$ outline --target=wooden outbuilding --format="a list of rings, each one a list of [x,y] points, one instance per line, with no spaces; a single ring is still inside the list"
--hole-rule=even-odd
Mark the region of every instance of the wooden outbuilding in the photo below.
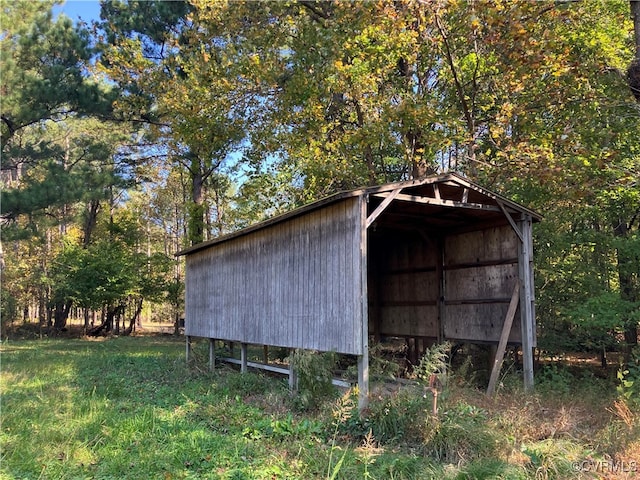
[[[178,254],[186,256],[186,331],[188,356],[192,336],[210,339],[210,362],[214,363],[214,339],[240,343],[242,369],[247,369],[246,346],[250,344],[335,352],[357,356],[360,406],[367,405],[369,342],[385,336],[498,344],[498,353],[492,379],[494,383],[507,342],[522,346],[525,388],[533,387],[533,349],[536,343],[532,257],[532,223],[542,219],[539,215],[454,173],[342,192],[244,229],[186,249]]]

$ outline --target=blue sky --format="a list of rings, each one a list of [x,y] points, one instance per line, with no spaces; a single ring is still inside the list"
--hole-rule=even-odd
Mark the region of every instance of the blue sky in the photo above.
[[[54,7],[54,14],[61,12],[63,13],[75,22],[80,19],[88,23],[89,23],[93,20],[99,20],[100,10],[100,4],[98,0],[68,0],[62,5],[58,5]]]

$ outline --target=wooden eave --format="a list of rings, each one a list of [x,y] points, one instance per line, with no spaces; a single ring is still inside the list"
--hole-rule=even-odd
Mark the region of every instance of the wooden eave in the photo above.
[[[535,223],[543,218],[537,213],[502,196],[483,188],[454,172],[441,175],[339,192],[325,198],[255,224],[245,228],[190,247],[178,252],[177,256],[187,255],[302,215],[348,198],[365,196],[370,204],[371,212],[380,207],[377,217],[366,223],[382,227],[403,229],[414,227],[422,228],[421,219],[429,223],[424,227],[430,229],[470,228],[484,224],[512,222],[505,215],[524,214],[530,216]]]

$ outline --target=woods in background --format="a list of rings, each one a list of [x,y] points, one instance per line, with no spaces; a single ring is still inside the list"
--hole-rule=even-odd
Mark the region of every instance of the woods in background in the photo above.
[[[542,213],[546,219],[534,230],[539,347],[552,352],[580,349],[598,351],[636,344],[640,312],[640,107],[629,84],[636,51],[632,14],[636,2],[441,2],[382,1],[372,2],[130,2],[103,1],[100,21],[90,25],[74,24],[63,15],[52,17],[52,2],[14,2],[2,8],[2,250],[2,323],[36,319],[44,326],[61,330],[72,312],[84,316],[86,328],[131,330],[144,308],[171,322],[181,314],[182,267],[172,256],[177,250],[340,190],[448,171],[457,171]]]

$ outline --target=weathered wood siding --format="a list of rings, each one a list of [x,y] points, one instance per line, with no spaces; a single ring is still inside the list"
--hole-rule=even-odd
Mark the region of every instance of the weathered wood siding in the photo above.
[[[436,269],[438,257],[434,242],[426,242],[422,236],[416,233],[406,232],[372,241],[370,276],[370,331],[380,335],[395,336],[417,336],[438,337],[438,311],[437,307],[438,289],[438,279]]]
[[[487,342],[498,342],[514,286],[518,277],[518,238],[510,225],[461,234],[446,236],[444,246],[445,303],[444,314],[444,334],[446,338],[451,339]],[[516,315],[509,339],[510,342],[521,342],[520,316]]]
[[[485,342],[498,342],[518,272],[518,238],[509,225],[460,234],[444,235],[441,240],[410,232],[398,233],[371,239],[369,290],[370,331],[382,336],[438,337],[441,321],[445,339]],[[442,258],[444,279],[442,319],[438,318],[439,281],[437,264]],[[517,315],[509,338],[509,342],[520,342],[521,334],[519,315]]]
[[[361,221],[360,198],[353,197],[210,247],[187,256],[186,309],[185,335],[269,345],[356,354],[362,354],[361,254],[360,249]]]

